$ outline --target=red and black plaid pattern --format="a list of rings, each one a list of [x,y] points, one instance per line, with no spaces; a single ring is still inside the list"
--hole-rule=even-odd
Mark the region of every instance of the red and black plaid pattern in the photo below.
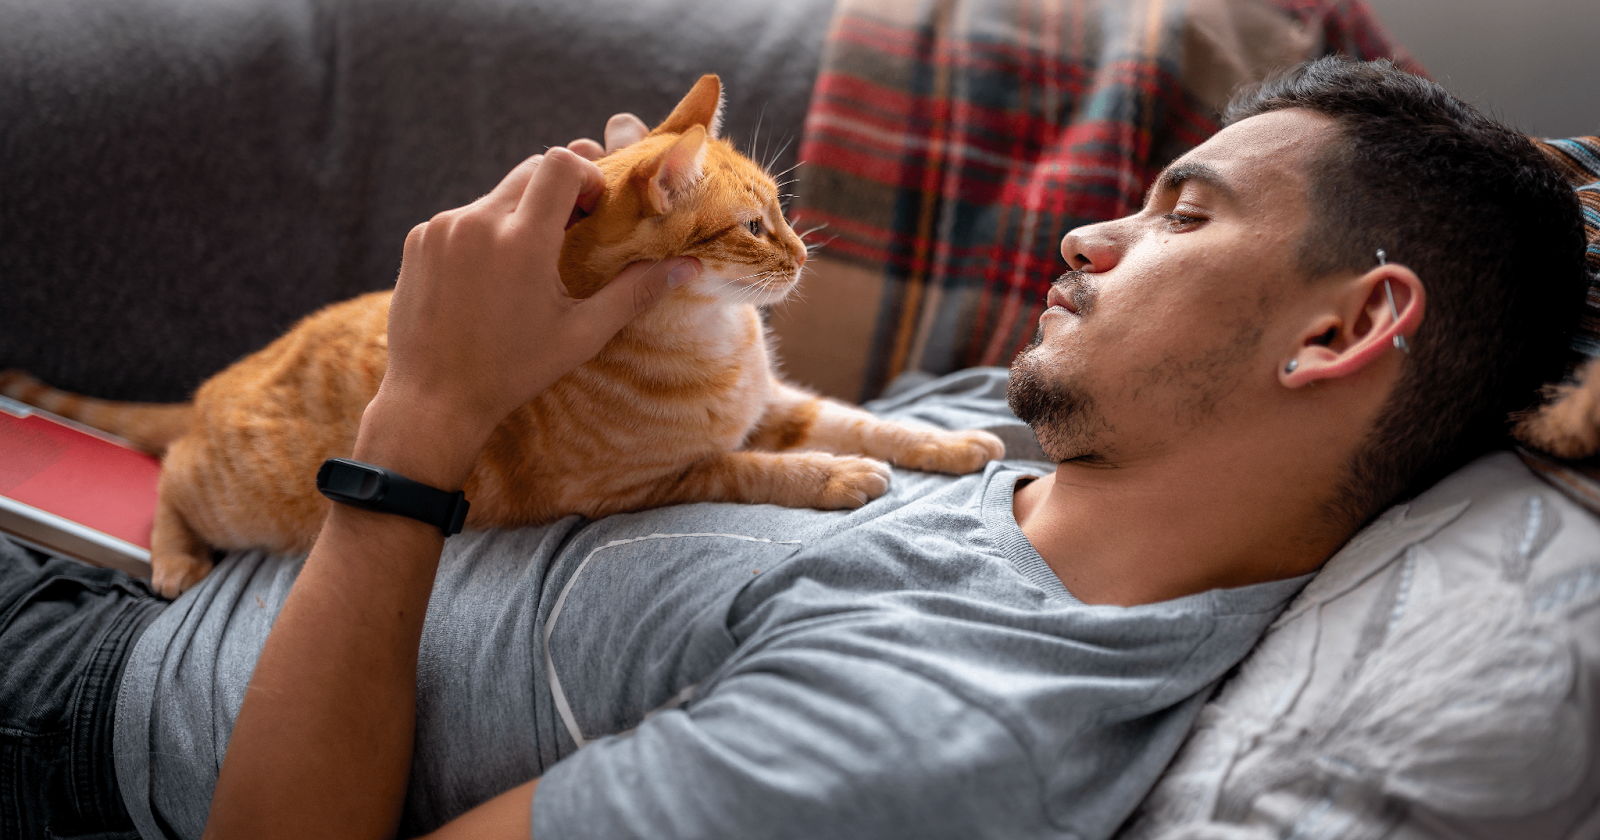
[[[1062,233],[1076,226],[1128,214],[1141,204],[1144,191],[1162,167],[1218,129],[1216,110],[1228,88],[1272,68],[1236,66],[1258,54],[1237,48],[1267,15],[1304,50],[1295,59],[1340,51],[1361,58],[1392,57],[1407,65],[1358,0],[839,0],[799,155],[806,163],[795,214],[800,229],[825,224],[826,257],[861,265],[884,276],[863,396],[876,393],[902,369],[940,373],[979,364],[1006,364],[1031,337],[1050,281],[1065,268],[1057,250]]]

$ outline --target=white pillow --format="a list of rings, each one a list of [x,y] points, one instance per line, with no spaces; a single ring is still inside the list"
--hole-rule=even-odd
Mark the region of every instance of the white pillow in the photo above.
[[[1201,713],[1197,727],[1149,797],[1119,835],[1119,840],[1162,840],[1492,838],[1499,840],[1600,839],[1600,519],[1537,478],[1515,455],[1505,452],[1481,457],[1408,504],[1389,510],[1328,562]]]

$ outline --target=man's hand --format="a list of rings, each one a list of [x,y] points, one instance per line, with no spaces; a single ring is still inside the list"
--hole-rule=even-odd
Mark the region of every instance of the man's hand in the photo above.
[[[468,466],[494,426],[565,374],[595,355],[618,330],[676,285],[698,274],[698,262],[683,259],[631,266],[598,293],[584,301],[569,297],[556,269],[565,229],[574,207],[592,210],[605,184],[597,165],[561,147],[528,159],[511,171],[493,191],[468,206],[441,213],[410,231],[390,314],[388,370],[363,424],[363,440],[373,442],[376,424],[428,437],[410,445],[462,444],[438,455],[453,467],[384,463],[403,472],[409,467],[431,475],[412,477],[456,485],[464,451]]]
[[[648,127],[636,116],[630,113],[617,113],[608,120],[604,134],[605,143],[604,148],[590,138],[584,138],[570,142],[566,148],[589,160],[594,160],[640,141],[649,133]]]
[[[389,362],[380,390],[364,414],[352,455],[439,488],[460,488],[490,431],[507,414],[593,355],[623,326],[667,291],[670,275],[684,281],[700,270],[694,260],[631,266],[591,299],[569,298],[556,270],[564,229],[575,205],[592,208],[604,184],[597,166],[570,151],[558,149],[520,164],[492,192],[473,204],[441,214],[411,232],[390,313]],[[206,830],[210,838],[391,838],[399,822],[412,754],[418,646],[443,540],[437,528],[407,518],[334,505],[257,661],[218,779]],[[461,818],[450,836],[527,836],[533,783],[528,782]]]

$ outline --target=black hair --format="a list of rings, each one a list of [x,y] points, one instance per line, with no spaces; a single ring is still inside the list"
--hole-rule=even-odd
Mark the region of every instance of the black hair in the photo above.
[[[1297,263],[1310,279],[1374,268],[1378,248],[1419,275],[1427,296],[1423,322],[1411,338],[1401,377],[1376,423],[1348,465],[1333,512],[1361,524],[1389,505],[1415,494],[1472,457],[1506,442],[1507,415],[1532,403],[1541,385],[1559,378],[1570,331],[1575,326],[1587,286],[1582,221],[1574,191],[1528,137],[1488,117],[1431,81],[1406,73],[1385,60],[1364,63],[1333,56],[1303,64],[1237,94],[1223,115],[1226,124],[1272,111],[1301,107],[1333,119],[1340,133],[1315,162],[1310,181],[1311,218],[1299,244]]]

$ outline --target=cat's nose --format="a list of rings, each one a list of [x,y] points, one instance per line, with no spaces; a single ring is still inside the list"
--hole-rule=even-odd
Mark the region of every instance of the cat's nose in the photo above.
[[[807,255],[805,249],[802,247],[796,255],[797,268],[803,268],[807,260]]]

